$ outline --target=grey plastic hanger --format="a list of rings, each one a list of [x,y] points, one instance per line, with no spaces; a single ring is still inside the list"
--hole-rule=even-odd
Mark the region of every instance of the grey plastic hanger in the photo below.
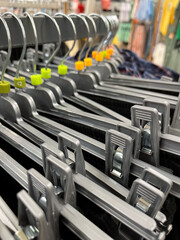
[[[49,181],[36,171],[32,169],[28,171],[25,169],[9,156],[4,152],[0,149],[1,163],[5,163],[6,168],[5,169],[13,178],[18,179],[15,177],[18,177],[20,183],[25,189],[29,191],[29,195],[33,198],[36,203],[42,207],[49,225],[49,229],[51,229],[51,239],[59,239],[59,231],[60,233],[59,224],[59,216],[63,216],[65,225],[66,225],[81,239],[94,239],[93,237],[100,240],[102,239],[106,239],[110,240],[111,238],[93,224],[81,214],[73,207],[67,202],[63,198],[63,201],[59,201],[56,197],[54,191],[53,186],[50,181]],[[67,180],[66,184],[69,184],[70,178],[72,173],[68,166],[64,163],[59,161],[58,164],[61,171],[61,175]],[[9,167],[14,166],[17,171],[13,173]],[[47,206],[42,206],[43,199],[46,199]],[[42,198],[38,198],[41,194]],[[19,168],[21,169],[21,175],[20,173]],[[52,163],[55,164],[55,162]]]
[[[18,23],[21,29],[23,42],[23,47],[22,52],[20,57],[18,67],[17,65],[16,78],[20,77],[19,76],[19,72],[21,68],[22,62],[25,55],[26,49],[26,37],[24,28],[22,23],[18,17],[14,14],[10,12],[6,12],[1,16],[12,16]]]
[[[22,152],[34,161],[41,166],[42,166],[43,163],[44,171],[49,173],[48,174],[49,178],[51,173],[47,171],[47,167],[46,158],[49,154],[51,154],[59,159],[64,161],[65,162],[63,154],[48,144],[49,145],[45,144],[42,145],[43,155],[44,162],[42,162],[41,157],[41,153],[40,149],[39,149],[29,142],[1,125],[0,128],[2,138],[11,144]],[[87,173],[93,181],[98,177],[97,181],[99,185],[99,180],[101,180],[103,185],[103,186],[108,185],[108,191],[110,187],[114,191],[116,191],[116,196],[118,192],[122,199],[122,197],[126,199],[127,197],[128,191],[122,187],[120,185],[118,188],[117,184],[114,184],[112,179],[108,179],[108,177],[104,176],[103,175],[100,171],[98,171],[89,164],[86,161],[85,165],[86,164]],[[80,147],[78,151],[78,144],[79,144],[77,140],[67,135],[62,133],[61,138],[60,149],[64,149],[65,146],[69,147],[74,145],[73,150],[77,151],[76,152],[75,163],[75,173],[82,174],[84,175],[84,171],[82,168],[83,164],[82,164],[84,160],[81,158],[84,157],[79,155],[80,151]],[[166,190],[166,195],[167,195],[169,191],[167,192]],[[157,221],[158,219],[158,214],[157,216]]]
[[[47,152],[51,152],[55,155],[56,153],[57,158],[63,159],[63,155],[59,150],[49,143],[48,142],[43,144],[42,147],[42,153],[41,155],[41,150],[36,146],[30,142],[26,140],[25,139],[6,127],[1,124],[0,123],[0,128],[1,138],[2,138],[7,142],[13,146],[41,166],[43,166],[45,170],[46,169],[44,163],[43,165],[42,155],[44,160],[47,153]],[[87,162],[85,162],[86,169],[87,173],[91,176],[90,179],[96,180],[94,179],[100,180],[100,177],[103,186],[107,185],[108,187],[106,188],[111,189],[117,189],[115,190],[119,192],[123,192],[126,190],[122,187],[117,185],[113,180],[108,177],[107,178],[104,174]],[[78,155],[76,156],[77,160],[76,166],[77,166],[81,168],[84,163],[84,159],[83,156],[78,157]],[[40,148],[40,144],[39,142],[39,146]]]
[[[0,110],[1,108],[0,116],[3,121],[9,121],[10,125],[14,127],[15,129],[19,129],[19,130],[22,134],[26,134],[23,131],[23,129],[29,133],[29,137],[31,138],[34,136],[34,140],[35,138],[39,143],[39,141],[41,138],[45,140],[44,141],[53,143],[54,144],[53,140],[50,139],[40,132],[25,122],[23,120],[21,116],[20,110],[16,101],[15,101],[7,94],[2,94],[0,98]],[[6,59],[6,61],[4,65],[4,72],[6,71],[6,67],[11,53],[11,39],[8,27],[5,21],[6,20],[2,20],[3,23],[6,28],[6,30],[8,37],[8,47],[9,45],[8,51],[8,55]],[[6,75],[3,75],[6,79],[9,78],[9,75],[5,74]],[[30,110],[32,110],[31,114],[33,114],[33,108]],[[13,77],[11,77],[11,81],[13,81]],[[32,133],[34,134],[33,136]]]
[[[11,56],[12,46],[10,32],[7,24],[5,20],[1,17],[0,16],[0,21],[2,22],[4,27],[6,31],[8,44],[8,52],[6,58],[5,65],[4,63],[1,75],[1,81],[4,81],[4,75],[6,71],[7,66]]]
[[[81,137],[80,136],[80,138],[81,138]]]
[[[0,238],[1,240],[5,240],[9,239],[10,240],[14,240],[14,236],[13,235],[8,229],[5,225],[6,224],[2,224],[4,223],[0,220]]]
[[[73,43],[72,47],[70,48],[62,59],[61,64],[64,64],[65,59],[66,60],[70,53],[73,49],[76,43],[77,39],[76,29],[74,24],[71,18],[62,13],[57,13],[53,16],[55,17],[62,16],[66,18],[66,20],[67,18],[69,22],[70,21],[72,28],[74,36]]]
[[[80,140],[84,142],[84,138],[83,140]]]
[[[92,111],[93,111],[95,107],[95,113],[97,113],[101,112],[101,114],[99,115],[111,116],[116,119],[122,119],[122,121],[124,121],[123,118],[114,112],[102,106],[97,103],[86,98],[80,95],[76,92],[76,88],[74,84],[71,79],[66,76],[60,76],[60,78],[54,73],[52,73],[52,76],[51,81],[58,85],[61,89],[63,93],[63,95],[65,95],[68,100],[74,101],[75,100],[77,104],[77,100],[83,107],[85,107]],[[66,18],[70,21],[72,25],[72,29],[76,30],[75,29],[75,26],[72,20],[67,16]],[[91,47],[91,44],[87,52],[87,54]],[[76,34],[74,34],[75,39],[74,40],[75,43],[76,35]],[[70,100],[70,97],[72,94],[72,98]],[[93,24],[94,28],[96,26]],[[92,20],[92,23],[95,23],[93,22]]]
[[[70,16],[72,19],[73,16],[76,17],[82,18],[81,19],[84,23],[86,27],[87,31],[87,39],[80,52],[78,58],[79,62],[81,59],[81,57],[83,52],[87,46],[89,41],[90,34],[90,30],[88,25],[86,21],[84,20],[85,19],[80,16],[82,15],[78,15],[74,13],[70,14],[69,13],[69,18]]]
[[[45,94],[44,89],[40,88],[36,88],[36,90],[35,90],[31,88],[27,88],[26,91],[28,93],[35,99],[35,104],[36,102],[37,107],[41,109],[41,106],[44,113],[45,111],[46,113],[46,109],[48,106],[48,114],[49,112],[49,107],[54,108],[55,111],[59,110],[63,111],[62,107],[61,110],[56,103],[56,101],[50,93],[50,91],[48,95],[48,89],[45,96]],[[100,117],[95,117],[94,119],[93,115],[86,114],[86,117],[88,117],[91,123],[90,122],[90,126],[94,121],[98,123],[99,120],[99,125],[100,127],[104,125],[105,126],[107,126],[107,128],[110,128],[114,125],[109,125],[109,119],[107,122],[107,120]],[[82,119],[82,114],[80,114],[79,118],[77,118],[78,116],[76,111],[75,116],[76,116],[75,121],[79,121],[78,122]],[[55,112],[51,114],[55,114],[56,116],[60,116],[57,112],[55,113]],[[41,99],[40,92],[41,91],[44,97],[42,98]],[[112,124],[115,124],[114,127],[116,127],[116,124],[116,123],[112,121]],[[70,112],[72,117],[73,112]],[[46,96],[47,94],[47,98],[45,99]],[[36,92],[38,89],[38,93]],[[43,98],[43,102],[42,100]],[[64,110],[66,110],[65,108]],[[84,117],[84,114],[83,115]]]
[[[61,40],[61,33],[59,28],[55,20],[48,15],[48,14],[41,12],[34,14],[34,16],[42,16],[40,15],[47,17],[52,20],[55,26],[56,26],[56,31],[57,29],[58,36],[60,36],[60,40]],[[47,69],[48,65],[54,57],[59,50],[61,45],[61,41],[59,41],[57,44],[57,46],[55,50],[50,57],[46,64],[45,69]]]
[[[139,90],[133,90],[133,91],[131,94],[129,91],[130,96],[127,95],[127,92],[126,93],[127,97],[126,95],[126,98],[130,98],[132,102],[133,97],[134,98],[134,102],[138,103],[137,102],[137,100],[140,96],[144,97],[143,96],[147,98],[148,97],[144,95],[145,93],[141,91],[142,92],[139,92]],[[116,85],[113,90],[114,90],[113,92],[113,96],[115,93],[115,91],[117,95],[125,93],[123,90],[123,92],[117,91],[117,93],[115,89]],[[80,84],[81,83],[77,84],[77,87],[81,89],[82,88]],[[108,88],[109,90],[109,86],[106,86],[106,92],[107,90]],[[134,92],[135,92],[138,91],[138,93],[137,95],[134,94]],[[159,97],[158,94],[155,94],[155,96]],[[167,97],[162,95],[162,97],[166,98]],[[90,87],[88,84],[87,87],[89,86]],[[152,93],[149,94],[152,95]],[[105,94],[106,96],[108,95],[106,94]],[[167,96],[168,98],[170,97],[168,96]],[[172,104],[174,104],[173,101]],[[140,93],[141,93],[142,94],[138,94]],[[123,99],[122,97],[121,99]]]
[[[45,93],[43,88],[38,88],[35,90],[31,88],[27,88],[26,91],[28,93],[32,96],[34,97],[35,101],[37,106],[41,108],[41,106],[44,112],[45,112],[48,106],[48,114],[49,112],[49,107],[51,108],[55,108],[55,110],[60,110],[60,109],[56,103],[56,101],[53,97],[52,94],[48,93],[48,91],[47,89]],[[109,119],[107,122],[107,120],[100,117],[94,117],[88,114],[85,116],[91,121],[90,126],[94,121],[98,123],[99,120],[99,127],[102,127],[102,125],[107,126],[107,128],[112,128],[110,127],[114,125],[110,125],[109,124]],[[81,118],[76,118],[78,117],[77,113],[75,113],[76,119],[75,117],[75,121],[79,121],[78,122],[82,119],[82,114],[78,114],[80,115],[79,117]],[[51,114],[55,114],[56,116],[60,116],[57,112],[55,113],[55,112]],[[112,124],[115,124],[114,127],[116,127],[116,124],[116,123],[112,121],[111,120]],[[43,94],[43,98],[42,99],[40,95],[40,92],[42,92],[41,94]],[[73,112],[70,112],[72,117]],[[17,98],[19,96],[16,96],[16,100]],[[48,97],[45,99],[46,95]],[[38,93],[36,92],[38,89]],[[61,110],[62,111],[63,111],[62,107]],[[67,115],[68,119],[70,119],[69,118]],[[71,120],[72,118],[70,116]],[[42,100],[43,99],[43,102]],[[43,109],[44,108],[46,109]],[[84,117],[84,114],[83,115]]]
[[[36,204],[28,194],[26,191],[22,190],[23,191],[19,192],[17,196],[18,200],[18,218],[16,217],[12,211],[8,206],[3,200],[4,199],[0,198],[0,205],[5,218],[7,219],[6,225],[8,230],[9,228],[13,233],[12,234],[13,239],[24,240],[22,239],[27,240],[27,239],[37,237],[38,240],[47,239],[49,239],[51,230],[46,221],[46,218],[44,213],[40,207]],[[6,232],[6,237],[8,237],[4,239],[9,239],[7,233]],[[0,218],[2,217],[4,216],[0,216]],[[12,227],[13,227],[13,231],[12,231]]]
[[[162,231],[160,235],[154,232],[156,225],[154,221],[146,215],[142,213],[123,201],[117,198],[119,203],[116,210],[116,214],[110,213],[112,214],[124,224],[128,224],[129,227],[139,234],[144,237],[150,237],[153,239],[164,239],[164,234]],[[48,180],[42,177],[39,173],[32,169],[32,170],[28,171],[28,176],[26,174],[26,170],[21,168],[24,173],[24,178],[21,172],[21,178],[26,184],[26,190],[28,187],[28,183],[29,181],[29,192],[31,196],[32,196],[34,200],[39,201],[39,198],[37,198],[37,191],[41,193],[43,197],[46,197],[47,201],[47,205],[46,207],[47,211],[46,215],[49,221],[52,211],[52,206],[56,206],[56,216],[58,216],[58,210],[60,202],[58,202],[53,192],[53,187]],[[5,160],[6,169],[9,173],[9,164],[14,165],[14,169],[18,169],[16,168],[21,166],[15,162],[15,161],[6,154],[4,152],[0,151],[0,156],[1,162]],[[76,226],[75,230],[76,229],[84,231],[84,229],[81,221],[77,221],[77,216],[74,224],[73,220],[74,218],[71,219],[71,224]],[[106,238],[102,231],[98,232],[98,229],[94,227],[89,222],[89,226],[91,225],[91,229],[94,234],[100,233],[101,239],[106,239]],[[64,173],[67,166],[61,162],[56,162],[56,158],[49,156],[48,159],[53,162],[64,168]],[[128,209],[128,216],[125,217],[129,219],[128,223],[127,223],[124,218],[125,215],[123,213],[123,219],[118,213],[122,212],[126,212]],[[97,189],[100,198],[100,188],[96,187],[92,184],[89,190],[93,189],[94,195]],[[74,215],[76,212],[69,204],[65,204],[64,207],[68,206],[69,211],[73,211]],[[66,215],[66,211],[61,210],[61,214],[68,220]],[[112,202],[111,194],[108,198],[108,191],[106,197]],[[13,177],[17,178],[18,174],[18,170]],[[82,186],[88,183],[80,181]],[[77,225],[80,222],[81,228],[78,229]],[[84,219],[83,223],[87,223],[87,220]],[[115,201],[112,208],[115,208]],[[97,234],[96,238],[99,239]],[[134,219],[138,219],[138,223],[136,220]],[[145,224],[146,221],[149,224]],[[27,177],[29,178],[27,182]],[[61,208],[62,210],[62,205]],[[3,153],[3,157],[2,154]]]
[[[38,38],[35,24],[33,19],[28,12],[25,12],[24,15],[25,17],[26,15],[31,23],[33,30],[34,37],[35,43],[35,48],[34,59],[33,66],[34,74],[38,73],[37,72],[37,67],[38,51]]]
[[[99,142],[95,141],[95,140],[88,137],[73,130],[69,130],[68,128],[63,126],[43,117],[36,115],[38,114],[33,115],[37,118],[35,118],[31,115],[29,115],[29,110],[28,112],[29,104],[30,102],[26,100],[25,95],[24,96],[21,94],[22,99],[19,99],[19,105],[21,105],[21,103],[26,101],[28,103],[25,107],[24,105],[22,111],[24,115],[24,116],[28,122],[56,136],[61,130],[61,129],[71,135],[79,139],[82,145],[82,149],[86,150],[84,151],[89,151],[101,159],[105,159],[105,147]],[[132,169],[131,173],[136,175],[134,176],[139,176],[139,174],[142,174],[143,169],[146,167],[151,167],[151,165],[136,159],[132,161]],[[157,171],[162,172],[165,176],[170,177],[173,179],[174,187],[174,189],[177,189],[177,191],[171,192],[177,196],[178,196],[178,186],[179,179],[176,177],[170,174],[170,175],[162,170],[155,168]],[[136,167],[138,169],[138,173],[136,169]],[[168,146],[168,150],[169,152],[169,148]],[[164,146],[166,146],[165,143]]]
[[[74,74],[73,72],[73,76],[72,73],[69,75],[68,76],[72,78],[73,77],[74,77],[74,81],[76,82],[77,87],[80,91],[80,89],[85,90],[81,88],[83,87],[83,84],[80,83],[84,81],[82,80],[83,81],[79,81],[76,79],[81,77],[80,73],[78,76],[79,77],[75,76],[77,77],[75,78]],[[130,92],[127,94],[127,91],[126,94],[126,98],[128,98],[128,95],[129,93],[130,94],[129,98],[131,98],[131,102],[134,96],[134,102],[138,103],[137,102],[137,100],[140,96],[144,97],[143,96],[145,97],[144,93],[141,92],[141,96],[139,93],[136,95],[135,94]],[[90,81],[92,82],[91,85],[86,83],[86,87],[89,88],[92,86],[93,82],[92,77],[93,76],[88,75],[85,79],[87,79],[88,76],[89,82]],[[114,86],[114,88],[112,89],[113,93],[114,96],[115,92],[119,97],[119,94],[121,94],[125,93],[125,91],[122,91],[122,92],[119,90],[117,91]],[[101,85],[105,88],[102,90],[109,90],[109,86],[107,86]],[[103,73],[104,71],[104,76],[108,76],[108,75],[104,70]],[[158,94],[157,94],[154,96],[158,96]],[[84,76],[82,77],[84,78]],[[105,95],[107,95],[106,93]],[[165,95],[164,97],[166,97]],[[94,68],[93,69],[94,71]],[[152,93],[151,94],[152,96]],[[146,97],[147,99],[147,96]]]
[[[86,20],[88,24],[88,21],[91,23],[93,28],[94,34],[92,32],[91,35],[93,34],[92,40],[91,43],[90,43],[88,48],[86,52],[85,58],[87,58],[89,56],[89,52],[90,52],[95,42],[96,38],[96,33],[97,31],[96,26],[92,18],[84,14],[79,14],[86,19]]]

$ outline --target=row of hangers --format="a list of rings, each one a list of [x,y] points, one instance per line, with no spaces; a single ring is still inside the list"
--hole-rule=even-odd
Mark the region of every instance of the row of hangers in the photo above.
[[[72,14],[66,15],[59,13],[52,17],[44,13],[37,13],[33,17],[26,13],[21,19],[9,12],[0,17],[6,34],[8,50],[2,52],[2,66],[0,86],[0,138],[2,142],[0,152],[0,166],[8,175],[14,185],[19,185],[29,192],[23,191],[17,194],[18,202],[18,218],[14,215],[4,200],[0,198],[0,239],[69,239],[69,235],[73,239],[164,239],[172,228],[172,223],[161,210],[169,194],[175,199],[180,199],[180,179],[169,155],[178,162],[179,158],[179,124],[178,120],[179,104],[179,98],[168,94],[127,87],[123,87],[120,82],[124,77],[118,73],[117,67],[123,60],[118,50],[108,49],[118,28],[118,22],[115,16],[104,17],[93,13],[89,16]],[[67,59],[75,44],[76,40],[83,36],[87,39],[79,54],[78,60],[75,64]],[[62,39],[69,38],[69,31],[74,42],[72,46],[64,57],[60,58],[56,55],[60,48]],[[19,61],[10,64],[12,46],[18,46],[21,41],[22,51]],[[43,51],[38,51],[38,43],[45,41],[49,42],[51,35],[53,43],[56,38],[56,46],[45,45]],[[98,35],[99,43],[96,51],[92,51],[93,59],[88,57]],[[153,81],[134,78],[130,81],[147,81],[146,87]],[[26,52],[26,43],[32,44],[32,38],[35,49],[30,48]],[[3,196],[8,199],[9,191],[3,191]],[[155,86],[162,85],[161,81],[156,81]],[[167,83],[174,87],[174,83],[168,80]],[[112,105],[116,106],[113,110],[107,107]],[[14,30],[18,36],[14,41]],[[84,50],[86,57],[82,62]],[[72,28],[65,31],[67,25]],[[59,25],[64,26],[63,32]],[[50,38],[42,40],[43,36]],[[106,224],[110,225],[111,229],[107,228]]]

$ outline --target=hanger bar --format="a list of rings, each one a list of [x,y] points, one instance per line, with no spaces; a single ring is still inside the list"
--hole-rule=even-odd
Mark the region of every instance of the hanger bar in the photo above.
[[[110,83],[114,85],[125,86],[148,89],[153,90],[157,90],[172,92],[180,92],[180,83],[178,82],[167,82],[159,80],[154,80],[148,79],[145,80],[141,78],[131,77],[123,75],[113,74],[111,74],[111,78]]]
[[[34,16],[33,19],[34,19],[37,31],[38,39],[38,43],[41,44],[50,43],[54,43],[58,42],[57,32],[54,25],[50,19],[46,18],[43,16]],[[9,27],[12,38],[12,46],[15,47],[22,47],[23,45],[23,41],[21,35],[21,30],[17,23],[13,18],[8,16],[9,17],[5,17],[5,19]],[[74,36],[70,22],[64,17],[62,16],[56,16],[55,19],[60,28],[62,37],[62,41],[66,41],[73,40]],[[71,17],[76,27],[77,35],[77,39],[79,39],[86,38],[88,34],[87,31],[86,27],[82,19],[77,16],[73,16]],[[24,16],[20,17],[20,18],[22,22],[25,29],[27,40],[27,46],[30,46],[35,44],[32,26],[28,18]],[[1,34],[0,43],[0,49],[6,49],[7,47],[7,41],[5,31],[3,27],[2,23],[0,23],[0,30]],[[91,21],[87,19],[90,30],[90,37],[94,37],[95,34],[93,25]],[[101,20],[99,17],[97,20],[96,18],[96,23],[99,27],[99,29],[101,24]],[[103,26],[101,30],[102,33],[103,28]]]
[[[96,27],[97,31],[97,35],[100,36],[104,36],[107,31],[107,28],[103,20],[100,16],[101,15],[97,16],[99,15],[96,16],[96,13],[94,16],[93,14],[89,16],[94,20]]]

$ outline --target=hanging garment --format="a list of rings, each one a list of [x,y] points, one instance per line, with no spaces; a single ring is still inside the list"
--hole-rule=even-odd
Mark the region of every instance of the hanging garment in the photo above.
[[[139,5],[139,0],[135,0],[133,7],[133,9],[131,15],[131,17],[134,21],[136,18],[136,16]]]
[[[178,5],[179,1],[180,0],[165,0],[163,7],[163,11],[160,25],[160,31],[162,34],[162,35],[166,36],[168,31],[169,24],[173,24],[175,19],[175,11]]]
[[[120,11],[119,18],[120,22],[128,22],[130,21],[131,9],[131,3],[129,2],[121,2],[120,5]]]
[[[180,57],[179,58],[180,53],[178,49],[179,48],[175,48],[176,46],[178,36],[177,36],[179,24],[180,18],[180,2],[177,8],[176,7],[175,16],[175,20],[174,24],[170,24],[168,30],[168,31],[165,42],[166,46],[166,52],[165,56],[164,65],[165,66],[169,68],[171,68],[179,73],[180,71],[180,69],[176,62],[178,62]]]
[[[140,22],[147,22],[147,23],[152,21],[153,17],[153,0],[140,0],[138,9],[136,15],[136,20]]]
[[[133,38],[132,47],[132,51],[133,51],[139,56],[137,57],[143,58],[145,44],[146,38],[146,30],[144,25],[137,25],[135,29],[135,30]]]
[[[118,39],[121,43],[122,42],[128,43],[129,41],[130,34],[131,28],[131,23],[120,23],[118,33]]]
[[[166,45],[163,43],[158,43],[155,47],[153,53],[153,58],[152,62],[157,65],[159,66],[163,66],[164,62],[165,55],[166,49]]]
[[[138,77],[141,77],[145,79],[152,79],[156,80],[157,79],[161,79],[162,76],[167,76],[173,79],[173,81],[175,81],[177,82],[179,78],[179,74],[176,72],[170,69],[165,67],[161,67],[154,64],[145,60],[139,58],[136,54],[129,50],[125,49],[118,49],[120,53],[123,57],[125,60],[123,64],[119,65],[118,70],[119,68],[120,73],[126,75]]]

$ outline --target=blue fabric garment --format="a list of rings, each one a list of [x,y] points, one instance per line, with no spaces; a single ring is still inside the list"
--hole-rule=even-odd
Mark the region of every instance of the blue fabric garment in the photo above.
[[[138,9],[136,15],[136,20],[138,20],[140,22],[148,22],[152,21],[153,15],[153,0],[140,0]]]
[[[166,76],[170,77],[175,81],[177,82],[179,78],[179,74],[172,70],[165,67],[160,67],[152,63],[142,59],[138,58],[138,57],[136,54],[129,50],[125,49],[118,49],[118,50],[123,56],[125,60],[123,64],[119,65],[118,70],[119,68],[120,73],[127,75],[135,76],[137,77],[141,77],[145,79],[152,79],[156,80],[161,79],[162,76]]]

